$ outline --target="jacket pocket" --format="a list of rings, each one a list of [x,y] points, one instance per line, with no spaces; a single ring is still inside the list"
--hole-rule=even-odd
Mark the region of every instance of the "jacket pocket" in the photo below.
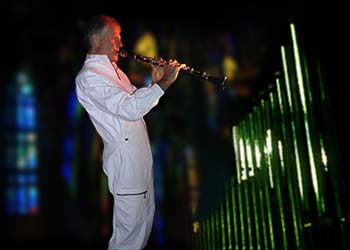
[[[135,193],[117,193],[117,196],[138,196],[143,195],[145,200],[147,192],[147,191],[146,189],[146,191]]]
[[[116,200],[115,205],[117,210],[116,210],[118,214],[117,219],[120,224],[126,226],[132,232],[139,224],[144,222],[146,218],[146,213],[147,208],[146,203],[146,195],[147,191],[136,193],[116,193]]]

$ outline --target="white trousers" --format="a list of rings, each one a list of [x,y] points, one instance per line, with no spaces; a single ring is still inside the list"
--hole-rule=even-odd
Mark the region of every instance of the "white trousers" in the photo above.
[[[155,209],[153,182],[152,181],[148,188],[145,192],[129,194],[113,194],[114,198],[113,223],[113,233],[109,243],[108,250],[140,250],[145,247],[149,238],[152,228]]]

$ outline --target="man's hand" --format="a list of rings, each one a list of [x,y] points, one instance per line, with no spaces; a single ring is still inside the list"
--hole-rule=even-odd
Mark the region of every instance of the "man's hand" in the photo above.
[[[156,81],[160,87],[164,90],[166,90],[177,78],[180,69],[186,67],[186,66],[187,65],[178,63],[177,60],[170,60],[164,63],[163,64],[163,68],[162,66],[163,73],[162,77],[157,81]],[[154,73],[155,77],[160,75],[161,74],[161,70],[157,70],[156,69],[157,73]]]
[[[151,77],[153,83],[156,83],[157,82],[163,77],[164,73],[164,68],[160,66],[152,65],[151,63],[152,68]],[[159,62],[164,63],[164,61],[161,57]]]

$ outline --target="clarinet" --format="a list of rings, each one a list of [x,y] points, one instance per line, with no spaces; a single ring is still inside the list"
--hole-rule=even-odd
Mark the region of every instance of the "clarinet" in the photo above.
[[[205,72],[199,71],[187,66],[183,67],[185,68],[180,69],[180,72],[188,74],[200,79],[206,80],[222,89],[224,89],[226,84],[227,77],[218,77],[212,76]],[[124,58],[130,58],[138,62],[146,63],[158,66],[162,66],[162,62],[157,59],[152,58],[132,53],[128,52],[125,50],[119,50],[119,55]]]

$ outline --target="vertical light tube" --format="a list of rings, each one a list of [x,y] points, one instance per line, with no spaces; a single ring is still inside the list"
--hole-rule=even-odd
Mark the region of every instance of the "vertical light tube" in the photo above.
[[[296,129],[297,129],[297,125],[296,127],[297,122],[295,119],[295,114],[296,112],[294,106],[295,105],[292,98],[292,88],[291,86],[289,72],[291,71],[289,68],[287,60],[287,55],[286,50],[284,46],[281,46],[281,53],[283,66],[284,78],[286,86],[286,88],[288,104],[289,111],[291,115],[290,120],[290,124],[293,144],[295,161],[295,165],[297,174],[298,184],[301,201],[304,207],[305,207],[305,197],[303,180],[302,176],[301,163],[301,158],[299,150],[299,142]]]
[[[255,234],[255,241],[256,249],[261,249],[260,234],[260,226],[258,213],[257,196],[257,185],[258,179],[257,172],[255,175],[254,173],[254,178],[251,182],[251,191],[252,195],[253,211],[254,216]],[[253,128],[254,124],[254,113],[250,113],[248,116],[247,126],[247,132],[249,132],[250,138],[251,143],[252,141],[252,146],[255,150],[255,154],[252,153],[252,168],[257,168],[257,161],[259,161],[260,157],[258,152],[259,152],[257,141],[256,135]],[[255,169],[254,172],[255,173]]]
[[[206,219],[206,225],[207,241],[207,249],[209,250],[213,250],[212,246],[211,231],[210,214]]]
[[[237,159],[238,163],[237,170],[238,170],[240,174],[237,174],[237,178],[241,177],[240,178],[239,183],[236,185],[237,189],[238,205],[239,221],[241,236],[240,241],[241,239],[241,249],[246,249],[246,236],[245,231],[246,233],[244,217],[243,200],[245,192],[245,186],[242,181],[247,179],[246,171],[246,167],[245,162],[243,141],[242,134],[240,127],[237,127],[237,129],[235,129],[236,135],[236,137],[239,143],[238,144]]]
[[[324,170],[325,172],[329,171],[329,177],[331,180],[331,185],[333,189],[334,201],[334,205],[337,219],[340,223],[339,222],[339,227],[342,240],[342,244],[346,249],[347,241],[347,237],[345,233],[344,223],[345,219],[344,217],[340,200],[344,194],[340,192],[340,188],[342,185],[338,182],[341,177],[341,173],[336,166],[340,166],[340,157],[338,157],[338,152],[340,151],[338,145],[337,134],[333,131],[335,131],[335,127],[332,121],[332,112],[331,108],[330,101],[327,95],[324,81],[319,61],[317,59],[317,73],[319,82],[321,103],[321,110],[322,118],[324,129],[323,134],[320,133],[321,148],[322,159]],[[322,138],[324,133],[324,139]]]
[[[225,202],[225,198],[220,204],[220,213],[221,229],[221,235],[222,241],[221,239],[222,245],[222,250],[226,250],[226,236],[225,232],[227,232],[225,225],[225,207],[226,203]]]
[[[257,186],[258,200],[260,209],[261,227],[263,238],[263,249],[269,249],[268,242],[268,232],[266,220],[267,220],[266,211],[265,207],[266,203],[264,196],[265,192],[264,191],[266,183],[264,179],[265,165],[265,155],[260,152],[263,152],[264,146],[264,140],[263,125],[261,111],[261,106],[257,107],[254,107],[253,111],[256,120],[254,130],[255,128],[255,132],[257,139],[257,150],[259,153],[256,154],[257,166],[259,170],[256,175],[257,181]]]
[[[286,143],[282,146],[282,153],[281,151],[284,166],[285,166],[287,190],[290,204],[290,211],[292,218],[292,224],[294,235],[293,240],[294,238],[295,248],[301,248],[300,235],[302,229],[301,220],[299,212],[299,208],[297,206],[297,198],[295,194],[294,186],[293,173],[292,175],[293,169],[293,162],[292,164],[289,156],[289,152],[292,152],[293,145],[289,131],[287,129],[287,115],[286,104],[288,101],[285,95],[286,91],[284,90],[287,88],[282,88],[280,80],[277,78],[276,82],[277,90],[278,102],[279,112],[281,119],[282,141]]]
[[[285,219],[284,208],[282,199],[281,182],[282,175],[281,171],[284,170],[280,167],[283,166],[283,158],[279,158],[279,143],[281,136],[281,124],[278,119],[278,111],[276,107],[277,105],[277,94],[274,92],[270,92],[271,117],[272,141],[272,166],[274,173],[275,184],[275,188],[277,199],[279,213],[280,225],[280,230],[282,235],[281,240],[282,248],[287,250],[288,246],[286,231]]]
[[[315,195],[317,208],[319,215],[323,212],[322,205],[322,201],[320,197],[319,188],[319,184],[317,167],[315,161],[311,136],[310,125],[310,118],[309,109],[307,103],[307,94],[310,94],[305,92],[305,85],[304,78],[306,77],[303,73],[302,65],[301,60],[302,60],[300,51],[298,43],[296,33],[295,27],[292,22],[290,25],[294,56],[295,60],[295,65],[297,78],[297,82],[302,109],[303,115],[303,119],[306,136],[307,149],[311,175],[312,180],[313,188]]]
[[[211,241],[212,249],[215,250],[219,250],[216,247],[216,241],[215,226],[215,213],[211,213],[210,217],[210,221],[212,242]]]
[[[238,217],[240,217],[240,214],[237,207],[236,192],[238,197],[239,187],[241,185],[235,185],[235,182],[233,177],[232,176],[231,183],[231,189],[232,207],[232,216],[234,235],[233,233],[234,237],[233,239],[234,241],[234,249],[238,250],[239,249],[240,249],[239,244],[238,229],[239,231],[238,219],[239,221]]]
[[[252,180],[250,178],[249,172],[251,172],[250,168],[253,168],[252,163],[251,154],[249,153],[250,151],[250,140],[247,129],[247,121],[243,120],[241,124],[242,144],[242,158],[241,160],[246,167],[245,170],[247,178],[249,177],[249,181],[248,179],[242,183],[242,187],[244,190],[244,198],[245,206],[244,204],[245,220],[247,230],[248,242],[247,248],[253,248],[252,230],[250,200],[250,193],[251,191],[250,184]]]
[[[226,215],[227,227],[227,233],[228,237],[227,240],[228,250],[232,250],[232,239],[231,224],[230,211],[231,213],[230,200],[233,197],[230,197],[232,190],[230,183],[228,185],[227,191],[225,195],[226,195],[225,202]]]
[[[265,162],[263,167],[264,179],[264,196],[266,204],[266,208],[268,227],[268,232],[270,243],[270,248],[271,250],[275,249],[275,245],[273,225],[271,212],[271,208],[269,192],[270,187],[274,183],[271,183],[273,173],[271,169],[271,132],[270,128],[269,119],[270,112],[265,100],[262,99],[261,102],[262,112],[263,130],[265,134]],[[270,182],[270,186],[268,184]]]
[[[216,249],[221,249],[221,239],[220,235],[221,227],[220,210],[220,206],[218,203],[218,206],[215,211],[214,213],[215,219],[215,224],[216,240],[217,238],[216,243]]]

